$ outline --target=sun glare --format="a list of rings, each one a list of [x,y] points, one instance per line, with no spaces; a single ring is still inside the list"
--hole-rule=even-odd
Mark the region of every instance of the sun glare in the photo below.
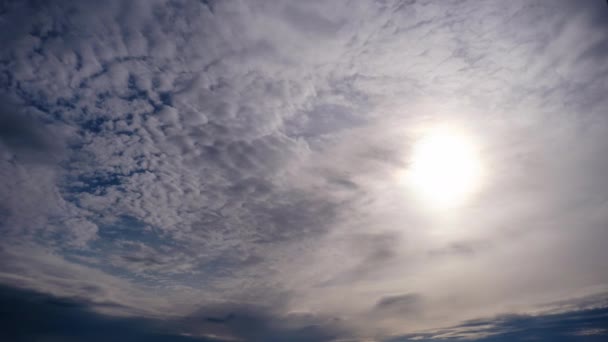
[[[416,193],[435,206],[448,207],[459,205],[466,199],[468,195],[476,189],[479,183],[481,174],[481,168],[476,146],[470,138],[456,130],[438,129],[422,137],[415,145],[406,177],[409,184],[415,189]]]

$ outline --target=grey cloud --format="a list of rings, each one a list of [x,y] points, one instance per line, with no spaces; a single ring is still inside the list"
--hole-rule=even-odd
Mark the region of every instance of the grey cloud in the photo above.
[[[340,338],[349,338],[351,333],[342,326],[339,319],[319,317],[308,313],[300,313],[278,314],[269,308],[263,307],[248,306],[240,304],[225,304],[225,305],[206,307],[197,312],[178,320],[178,326],[185,330],[195,330],[203,331],[212,336],[222,336],[250,341],[308,341],[312,342],[331,341]]]
[[[228,305],[204,308],[199,311],[178,319],[158,319],[131,317],[119,317],[100,314],[92,311],[90,303],[74,298],[63,298],[33,291],[0,286],[0,301],[5,309],[1,313],[2,330],[0,336],[11,340],[46,339],[73,340],[104,341],[111,339],[126,341],[175,341],[208,342],[241,339],[248,341],[293,341],[312,342],[331,341],[338,337],[348,336],[336,320],[326,320],[306,314],[292,314],[285,316],[278,316],[266,308],[226,304]],[[222,312],[229,312],[223,316],[216,316]],[[72,324],[65,324],[67,320]]]
[[[477,242],[456,242],[442,248],[436,249],[429,251],[429,256],[434,257],[442,257],[465,256],[473,256],[479,251],[489,247],[485,244]]]
[[[349,241],[350,248],[356,251],[358,256],[357,261],[350,267],[344,266],[341,271],[331,275],[329,278],[322,281],[317,285],[322,287],[349,284],[355,283],[361,281],[368,281],[376,276],[382,270],[384,266],[394,261],[398,254],[397,250],[399,242],[399,237],[393,233],[384,233],[382,234],[365,234],[353,235]]]
[[[0,314],[1,338],[14,341],[38,340],[49,341],[105,341],[109,340],[132,341],[142,341],[211,342],[220,340],[210,338],[185,336],[182,332],[170,329],[165,322],[147,319],[105,316],[92,311],[88,303],[75,299],[63,298],[37,292],[3,286],[0,289],[0,302],[4,308]]]
[[[96,232],[96,226],[88,221],[86,213],[59,196],[56,185],[61,169],[60,165],[68,154],[67,146],[70,142],[70,136],[73,130],[69,126],[44,118],[44,113],[27,105],[20,104],[3,96],[0,105],[0,185],[3,190],[0,196],[0,206],[3,218],[0,224],[5,231],[5,237],[9,240],[22,237],[44,236],[49,237],[56,233],[64,236],[66,245],[73,246],[83,246]]]
[[[389,311],[393,314],[397,314],[406,316],[411,315],[419,314],[422,309],[422,296],[418,294],[402,294],[404,295],[387,296],[380,299],[376,304],[375,309],[381,312],[384,311],[384,312]]]
[[[291,134],[298,136],[303,136],[309,138],[336,133],[364,125],[366,121],[360,114],[358,109],[353,107],[329,103],[327,104],[321,104],[309,111],[304,115],[297,115],[286,122],[287,127]]]
[[[223,341],[235,338],[251,341],[296,341],[315,342],[340,340],[357,340],[347,331],[340,327],[341,321],[334,319],[325,319],[304,313],[277,316],[266,308],[227,304],[206,308],[181,318],[169,320],[109,316],[95,313],[87,302],[72,298],[64,298],[27,290],[0,286],[0,301],[3,305],[1,337],[12,340],[45,339],[104,341],[108,339],[119,339],[123,341],[198,341],[202,342]],[[602,327],[606,320],[606,309],[583,309],[564,313],[534,316],[508,316],[465,322],[456,327],[432,333],[395,337],[383,341],[402,341],[473,338],[482,341],[502,341],[525,340],[531,336],[560,341],[602,341],[607,331]],[[66,325],[67,320],[73,324]]]
[[[308,31],[320,36],[324,36],[324,39],[330,39],[339,30],[342,25],[341,23],[332,21],[327,17],[325,13],[315,13],[315,12],[301,7],[296,4],[289,4],[284,10],[285,16],[285,20],[291,24],[297,27],[304,32]]]
[[[596,308],[583,306],[573,310],[533,315],[505,315],[497,317],[467,321],[453,327],[432,332],[389,339],[387,341],[412,341],[416,340],[429,341],[440,339],[447,340],[504,341],[514,341],[534,339],[541,340],[564,341],[600,341],[606,337],[606,330],[602,328],[607,319],[606,308]]]
[[[257,227],[273,227],[268,232],[246,233],[260,240],[272,241],[275,230],[282,240],[292,232],[314,231],[320,223],[304,222],[306,207],[300,215],[297,202],[304,201],[308,207],[314,208],[313,199],[296,199],[289,204],[288,191],[275,187],[284,202],[276,208],[262,202],[259,193],[239,194],[234,197],[226,197],[242,179],[260,178],[263,183],[272,184],[272,178],[292,160],[297,161],[307,150],[306,143],[286,136],[277,131],[281,121],[282,110],[290,110],[284,96],[287,91],[294,92],[290,84],[269,74],[262,73],[245,76],[236,69],[224,76],[210,69],[204,77],[197,73],[198,56],[186,56],[188,65],[162,59],[162,54],[172,49],[192,48],[194,40],[175,42],[174,46],[155,46],[157,41],[174,42],[163,37],[174,33],[171,18],[184,19],[183,33],[192,38],[200,31],[209,44],[218,37],[211,32],[221,29],[213,19],[203,24],[188,21],[192,14],[201,14],[197,2],[186,2],[165,12],[138,10],[138,19],[126,24],[112,17],[116,4],[92,8],[85,4],[76,4],[74,10],[80,13],[79,19],[61,24],[62,31],[49,37],[40,44],[57,44],[54,49],[45,49],[44,58],[51,60],[70,53],[77,56],[79,67],[74,70],[63,69],[64,75],[56,80],[74,93],[63,95],[63,90],[42,94],[50,99],[58,98],[56,106],[51,100],[48,110],[56,110],[63,119],[80,128],[78,147],[69,158],[60,193],[92,216],[103,217],[99,223],[102,228],[112,216],[133,215],[161,229],[175,232],[175,236],[183,236],[178,227],[189,227],[196,222],[207,221],[202,213],[224,211],[237,219],[271,220],[257,223]],[[158,20],[168,31],[143,31],[146,24]],[[151,42],[140,46],[137,41],[122,38],[142,34]],[[236,54],[219,42],[217,56]],[[30,18],[34,26],[40,21],[56,21],[60,19],[34,16]],[[63,3],[48,6],[59,12],[67,10]],[[31,91],[22,100],[29,101],[39,100]],[[117,31],[109,31],[100,27],[117,23]],[[235,67],[228,57],[220,68]],[[211,65],[215,59],[205,51],[209,59],[200,63]],[[36,89],[34,81],[22,86],[26,89]],[[226,223],[205,229],[224,229]],[[101,51],[98,47],[110,45],[115,48]],[[103,32],[90,40],[90,32]],[[301,228],[288,228],[301,220]],[[94,12],[98,12],[96,18],[85,21]],[[242,224],[233,221],[232,231]],[[18,73],[9,71],[13,78],[20,78]],[[150,8],[160,8],[160,4],[151,4]],[[260,213],[247,213],[258,209]],[[136,7],[150,7],[132,4]]]
[[[14,103],[6,97],[0,97],[0,142],[21,159],[27,161],[32,161],[46,162],[57,161],[60,156],[63,147],[61,141],[64,137],[59,136],[57,133],[47,127],[39,118],[23,110],[21,105]]]

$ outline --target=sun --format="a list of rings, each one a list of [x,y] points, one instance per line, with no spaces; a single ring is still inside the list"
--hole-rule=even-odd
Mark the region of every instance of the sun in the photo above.
[[[462,204],[471,193],[478,188],[481,176],[481,165],[477,147],[473,140],[467,135],[454,129],[441,128],[432,130],[425,135],[415,144],[411,157],[409,167],[406,173],[407,182],[414,188],[417,194],[434,206],[445,207],[450,207]]]

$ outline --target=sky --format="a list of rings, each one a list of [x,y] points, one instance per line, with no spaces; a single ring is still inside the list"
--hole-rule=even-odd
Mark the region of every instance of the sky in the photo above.
[[[608,64],[608,5],[602,0],[425,1],[377,0],[296,1],[256,0],[11,1],[0,1],[0,318],[0,339],[8,341],[165,341],[169,342],[274,341],[398,342],[415,341],[606,341],[608,334]]]

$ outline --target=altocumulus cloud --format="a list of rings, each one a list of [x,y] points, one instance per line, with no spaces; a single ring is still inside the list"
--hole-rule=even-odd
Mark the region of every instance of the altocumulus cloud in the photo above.
[[[607,136],[608,9],[604,1],[227,1],[60,1],[0,1],[0,257],[2,337],[10,340],[257,341],[407,340],[481,338],[490,341],[513,340],[599,341],[606,338],[607,249]],[[466,206],[447,214],[426,209],[398,181],[421,130],[442,122],[462,126],[476,138],[485,170],[484,184]]]

